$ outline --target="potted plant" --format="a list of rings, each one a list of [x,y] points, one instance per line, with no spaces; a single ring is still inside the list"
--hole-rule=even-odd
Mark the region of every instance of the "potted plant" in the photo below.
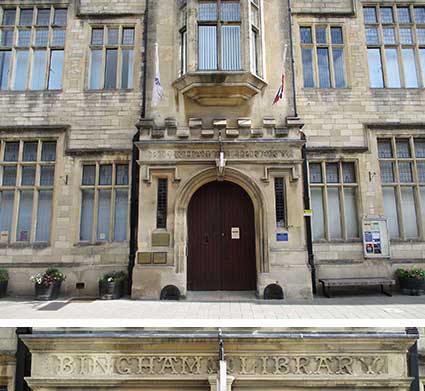
[[[113,271],[115,272],[106,273],[99,281],[99,295],[102,300],[109,300],[118,299],[122,297],[124,293],[124,284],[127,277],[123,271]]]
[[[398,277],[400,288],[401,293],[411,295],[421,295],[425,294],[425,270],[418,268],[406,269],[400,268],[396,270],[396,276]]]
[[[35,294],[37,300],[52,300],[56,299],[59,295],[61,284],[66,278],[64,274],[57,269],[53,268],[49,268],[43,273],[39,273],[31,277],[31,281],[35,283]]]
[[[8,272],[6,269],[0,269],[0,298],[4,297],[6,295],[8,284],[9,277]]]

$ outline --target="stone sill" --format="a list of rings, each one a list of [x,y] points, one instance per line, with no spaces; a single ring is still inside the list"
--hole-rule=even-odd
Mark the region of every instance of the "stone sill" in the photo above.
[[[129,241],[127,240],[125,241],[121,241],[109,242],[103,241],[93,242],[89,242],[81,241],[74,244],[74,247],[91,247],[89,246],[97,247],[101,246],[110,247],[125,247],[129,245]]]
[[[51,246],[50,242],[31,242],[33,243],[27,242],[15,242],[11,243],[0,243],[0,249],[9,249],[7,248],[14,249],[25,249],[29,248],[36,249],[43,249],[47,248]]]

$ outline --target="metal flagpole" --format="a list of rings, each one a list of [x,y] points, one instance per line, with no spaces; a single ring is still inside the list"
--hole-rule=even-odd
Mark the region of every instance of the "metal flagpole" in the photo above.
[[[224,345],[222,337],[222,331],[220,328],[218,333],[219,345],[219,362],[218,385],[218,391],[227,391],[227,364],[225,360],[224,351]]]

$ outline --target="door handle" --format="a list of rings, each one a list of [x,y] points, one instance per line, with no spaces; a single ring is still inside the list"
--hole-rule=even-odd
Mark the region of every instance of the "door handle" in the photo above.
[[[209,238],[207,234],[204,236],[204,243],[207,244],[209,243]]]

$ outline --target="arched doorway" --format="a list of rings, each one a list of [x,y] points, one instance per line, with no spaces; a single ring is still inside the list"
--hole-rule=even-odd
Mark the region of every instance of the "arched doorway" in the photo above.
[[[254,211],[252,202],[249,196],[241,187],[234,183],[226,181],[214,181],[206,184],[197,190],[190,201],[187,214],[188,232],[188,261],[187,268],[188,290],[232,290],[256,290],[255,230]]]

